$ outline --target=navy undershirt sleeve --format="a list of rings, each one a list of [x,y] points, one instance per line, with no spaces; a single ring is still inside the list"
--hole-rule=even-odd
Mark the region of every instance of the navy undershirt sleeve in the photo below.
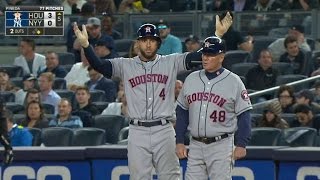
[[[235,134],[235,145],[239,147],[246,147],[249,141],[250,141],[251,135],[251,120],[250,111],[246,111],[237,116],[238,119],[237,124],[238,128]]]
[[[107,78],[111,78],[112,74],[112,65],[110,61],[106,59],[107,60],[102,60],[97,56],[93,50],[92,46],[90,45],[86,48],[84,48],[84,52],[86,57],[87,58],[90,65],[90,66],[98,72],[102,74]]]
[[[177,104],[176,113],[177,117],[175,129],[176,131],[176,144],[184,144],[185,135],[187,131],[187,128],[189,124],[189,111],[187,110],[185,110],[178,105]]]

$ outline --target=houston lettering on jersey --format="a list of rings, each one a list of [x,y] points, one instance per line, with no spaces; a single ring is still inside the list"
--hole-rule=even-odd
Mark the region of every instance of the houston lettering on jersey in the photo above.
[[[220,96],[212,93],[206,92],[197,92],[199,93],[194,93],[190,95],[187,96],[187,100],[189,104],[190,104],[196,101],[206,101],[211,102],[221,107],[224,105],[227,100]]]
[[[132,88],[138,85],[143,84],[147,82],[154,82],[166,84],[168,79],[168,76],[167,75],[157,74],[149,74],[145,75],[137,76],[128,80],[130,83],[132,87]]]

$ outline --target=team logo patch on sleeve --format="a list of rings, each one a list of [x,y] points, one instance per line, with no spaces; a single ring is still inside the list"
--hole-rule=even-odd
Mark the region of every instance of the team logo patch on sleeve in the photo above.
[[[249,99],[249,96],[247,90],[243,90],[241,93],[241,98],[246,101],[250,100]]]

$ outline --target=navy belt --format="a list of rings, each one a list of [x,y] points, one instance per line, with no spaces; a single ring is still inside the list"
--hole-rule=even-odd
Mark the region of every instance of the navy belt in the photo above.
[[[213,137],[192,137],[194,140],[207,144],[213,143],[225,138],[229,137],[229,136],[228,134],[224,134],[219,136]]]
[[[149,121],[151,122],[145,121],[137,121],[136,125],[133,119],[132,121],[131,119],[130,123],[131,125],[135,125],[140,126],[149,127],[161,125],[164,125],[170,122],[168,120],[164,121],[167,123],[163,124],[161,120],[157,121]]]

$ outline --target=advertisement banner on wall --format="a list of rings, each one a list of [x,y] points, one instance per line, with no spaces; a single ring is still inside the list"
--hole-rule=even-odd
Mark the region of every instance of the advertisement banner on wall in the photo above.
[[[237,161],[233,173],[233,180],[253,180],[257,179],[262,180],[270,180],[275,179],[275,166],[273,161],[249,161],[243,160],[245,161]],[[114,180],[129,180],[129,176],[128,161],[126,160],[92,160],[92,171],[94,180],[103,180],[107,179]],[[187,161],[185,160],[180,161],[181,167],[181,173],[182,171],[181,180],[186,169],[186,165]],[[154,170],[153,172],[153,179],[157,179]]]
[[[286,180],[290,179],[299,180],[319,180],[320,178],[320,162],[280,162],[279,167],[279,176],[278,180]]]
[[[31,162],[25,163],[21,162],[14,163],[7,167],[1,167],[1,173],[0,180],[7,180],[11,179],[18,180],[27,180],[31,179],[42,180],[75,180],[84,179],[89,180],[91,179],[90,170],[90,166],[89,162],[80,162]]]

